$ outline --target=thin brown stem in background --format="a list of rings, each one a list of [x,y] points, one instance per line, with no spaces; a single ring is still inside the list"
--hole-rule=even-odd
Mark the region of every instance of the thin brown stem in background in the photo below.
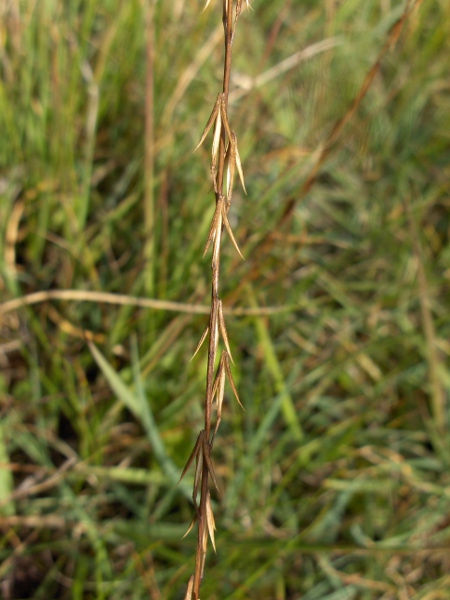
[[[154,4],[154,0],[147,0],[145,7],[146,31],[146,72],[145,95],[145,148],[144,183],[145,187],[144,196],[145,262],[145,290],[148,295],[154,295],[155,227],[154,184],[154,168],[155,154],[154,131]]]

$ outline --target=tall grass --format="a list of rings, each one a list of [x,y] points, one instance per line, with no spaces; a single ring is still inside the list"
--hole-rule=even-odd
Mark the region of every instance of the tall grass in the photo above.
[[[239,20],[234,42],[228,118],[238,136],[248,198],[237,185],[228,219],[245,260],[238,256],[225,231],[220,286],[230,348],[237,367],[232,373],[245,413],[233,400],[232,388],[225,387],[223,415],[212,458],[222,497],[213,496],[217,553],[207,554],[201,598],[316,599],[445,598],[449,584],[449,445],[448,422],[449,365],[448,68],[450,10],[445,2],[252,2],[253,10]],[[143,2],[41,2],[3,2],[0,24],[0,293],[0,531],[0,596],[6,598],[181,599],[195,567],[196,536],[183,536],[192,517],[192,472],[176,485],[204,421],[205,374],[202,353],[190,362],[209,315],[210,261],[199,261],[214,212],[209,164],[211,153],[205,143],[192,154],[223,83],[223,28],[217,17],[217,2],[208,8],[182,0],[154,3],[153,74],[149,75],[148,6]],[[152,111],[154,149],[145,148],[144,129]],[[374,66],[378,66],[363,97],[354,105]],[[146,194],[153,225],[143,215]],[[151,254],[144,248],[153,227]],[[338,136],[328,141],[347,114]]]

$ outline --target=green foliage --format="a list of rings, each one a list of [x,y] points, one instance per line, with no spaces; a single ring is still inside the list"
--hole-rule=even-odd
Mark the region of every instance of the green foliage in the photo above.
[[[245,412],[241,411],[228,388],[213,459],[223,498],[212,492],[216,525],[217,556],[209,556],[201,597],[210,599],[313,600],[447,597],[449,586],[449,338],[449,121],[448,71],[450,12],[448,3],[423,2],[408,16],[397,42],[385,54],[369,90],[333,144],[308,193],[302,188],[336,122],[344,117],[404,9],[404,2],[291,2],[253,0],[253,11],[243,11],[235,39],[230,112],[237,133],[248,197],[236,187],[229,219],[246,262],[240,259],[225,233],[221,285],[224,309],[282,307],[270,316],[227,314],[227,328],[234,359],[233,375]],[[206,324],[206,315],[138,307],[132,298],[145,295],[144,154],[146,51],[144,1],[5,2],[0,25],[0,291],[4,302],[39,291],[70,290],[126,294],[128,305],[76,299],[46,300],[11,310],[0,304],[0,533],[0,591],[4,599],[182,599],[195,554],[195,534],[182,538],[193,515],[188,482],[175,485],[202,425],[205,349],[189,362]],[[209,303],[210,260],[201,258],[213,210],[208,180],[209,148],[194,151],[220,86],[223,55],[216,1],[202,14],[202,2],[155,2],[154,99],[155,298],[198,306]],[[329,44],[288,69],[282,61],[325,40]],[[289,219],[281,220],[289,202],[294,207]]]

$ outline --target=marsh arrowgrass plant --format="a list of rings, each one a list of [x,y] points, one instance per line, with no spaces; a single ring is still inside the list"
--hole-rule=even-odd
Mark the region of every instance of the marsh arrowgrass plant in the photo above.
[[[201,338],[194,355],[199,351],[204,341],[208,340],[206,387],[204,406],[204,427],[199,434],[193,450],[182,473],[181,479],[195,458],[195,468],[193,498],[196,513],[192,525],[198,521],[198,533],[194,576],[190,579],[185,600],[198,600],[203,577],[209,536],[215,550],[215,523],[209,488],[211,479],[218,492],[219,490],[211,455],[215,439],[221,421],[226,379],[230,384],[237,402],[241,405],[229,364],[233,361],[225,321],[222,299],[220,297],[220,262],[223,230],[226,230],[237,252],[243,258],[236,241],[228,217],[228,213],[231,207],[235,174],[237,170],[242,186],[245,190],[244,177],[238,147],[236,134],[231,128],[228,116],[228,100],[229,94],[233,44],[237,25],[242,9],[243,0],[222,0],[222,20],[224,31],[224,63],[222,91],[218,95],[197,148],[203,144],[209,132],[213,130],[211,173],[215,202],[215,208],[207,238],[204,256],[212,244],[212,262],[211,309],[209,323]],[[220,338],[225,347],[222,351],[216,371],[216,364]],[[215,426],[213,419],[213,404],[215,400],[216,405]],[[200,501],[196,501],[200,491]],[[210,1],[204,6],[207,10]]]

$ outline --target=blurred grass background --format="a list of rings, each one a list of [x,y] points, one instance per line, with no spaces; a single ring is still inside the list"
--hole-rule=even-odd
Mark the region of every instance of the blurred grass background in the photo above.
[[[450,599],[450,438],[449,434],[450,140],[450,5],[446,0],[422,2],[410,13],[396,42],[386,53],[366,95],[332,145],[308,193],[301,192],[335,124],[344,118],[407,3],[395,0],[253,0],[254,12],[243,11],[235,41],[231,120],[239,138],[248,196],[236,190],[230,218],[246,261],[241,261],[225,236],[221,294],[228,309],[279,307],[270,315],[229,315],[227,325],[236,365],[233,372],[246,413],[229,396],[213,457],[224,495],[215,499],[218,553],[209,555],[201,598],[277,600]],[[208,174],[209,147],[193,152],[220,88],[222,52],[219,1],[201,15],[202,3],[93,0],[0,1],[0,369],[0,596],[10,599],[181,599],[194,564],[195,533],[182,539],[193,514],[189,479],[175,485],[202,424],[205,354],[189,362],[207,320],[202,307],[209,302],[210,261],[201,258],[214,206]],[[181,310],[138,306],[135,297],[189,304]],[[122,304],[96,293],[126,295]],[[69,289],[64,299],[50,295]],[[147,58],[153,53],[153,75]]]

